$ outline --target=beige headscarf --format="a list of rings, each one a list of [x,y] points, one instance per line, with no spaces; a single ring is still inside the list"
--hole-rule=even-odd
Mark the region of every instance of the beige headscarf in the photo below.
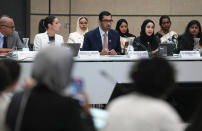
[[[86,18],[84,17],[79,17],[77,20],[76,32],[80,33],[79,34],[83,35],[88,32],[88,26],[87,29],[85,31],[81,30],[79,26],[79,20],[82,18]]]
[[[34,63],[32,71],[32,77],[39,83],[41,83],[45,85],[51,90],[61,95],[64,95],[64,92],[68,86],[70,82],[71,78],[71,74],[73,63],[73,55],[72,51],[68,48],[56,47],[48,47],[46,48],[41,50],[36,57]]]

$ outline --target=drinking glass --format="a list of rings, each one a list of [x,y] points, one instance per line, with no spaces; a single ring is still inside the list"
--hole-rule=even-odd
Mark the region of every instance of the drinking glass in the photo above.
[[[163,47],[159,47],[159,52],[160,56],[166,57],[167,55],[167,47],[165,46],[161,46]]]
[[[23,51],[29,51],[29,45],[28,47],[29,38],[23,38],[23,42],[24,46]]]

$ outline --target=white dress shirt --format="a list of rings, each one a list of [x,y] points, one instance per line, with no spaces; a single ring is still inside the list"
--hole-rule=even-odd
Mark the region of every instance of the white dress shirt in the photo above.
[[[100,28],[102,27],[99,27],[99,30],[101,38],[102,44],[102,48],[104,45],[104,36],[105,32]],[[106,32],[107,34],[107,42],[108,40],[108,31]]]
[[[0,48],[3,48],[4,40],[4,36],[0,31]]]

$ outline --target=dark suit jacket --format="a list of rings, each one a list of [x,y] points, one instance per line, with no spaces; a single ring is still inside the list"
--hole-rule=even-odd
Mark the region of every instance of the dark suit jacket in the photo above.
[[[102,46],[102,42],[99,30],[99,28],[97,28],[85,34],[84,39],[83,48],[80,50],[85,51],[97,51],[101,52],[103,48]],[[116,54],[120,54],[120,37],[118,33],[114,30],[110,29],[108,33],[108,46],[109,50],[115,49],[114,50],[118,53]]]

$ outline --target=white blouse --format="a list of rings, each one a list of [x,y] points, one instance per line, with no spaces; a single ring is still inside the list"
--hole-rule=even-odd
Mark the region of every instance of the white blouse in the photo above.
[[[84,35],[82,35],[77,32],[72,32],[74,33],[70,33],[67,43],[81,43],[80,49],[81,47],[82,49],[84,39]]]

